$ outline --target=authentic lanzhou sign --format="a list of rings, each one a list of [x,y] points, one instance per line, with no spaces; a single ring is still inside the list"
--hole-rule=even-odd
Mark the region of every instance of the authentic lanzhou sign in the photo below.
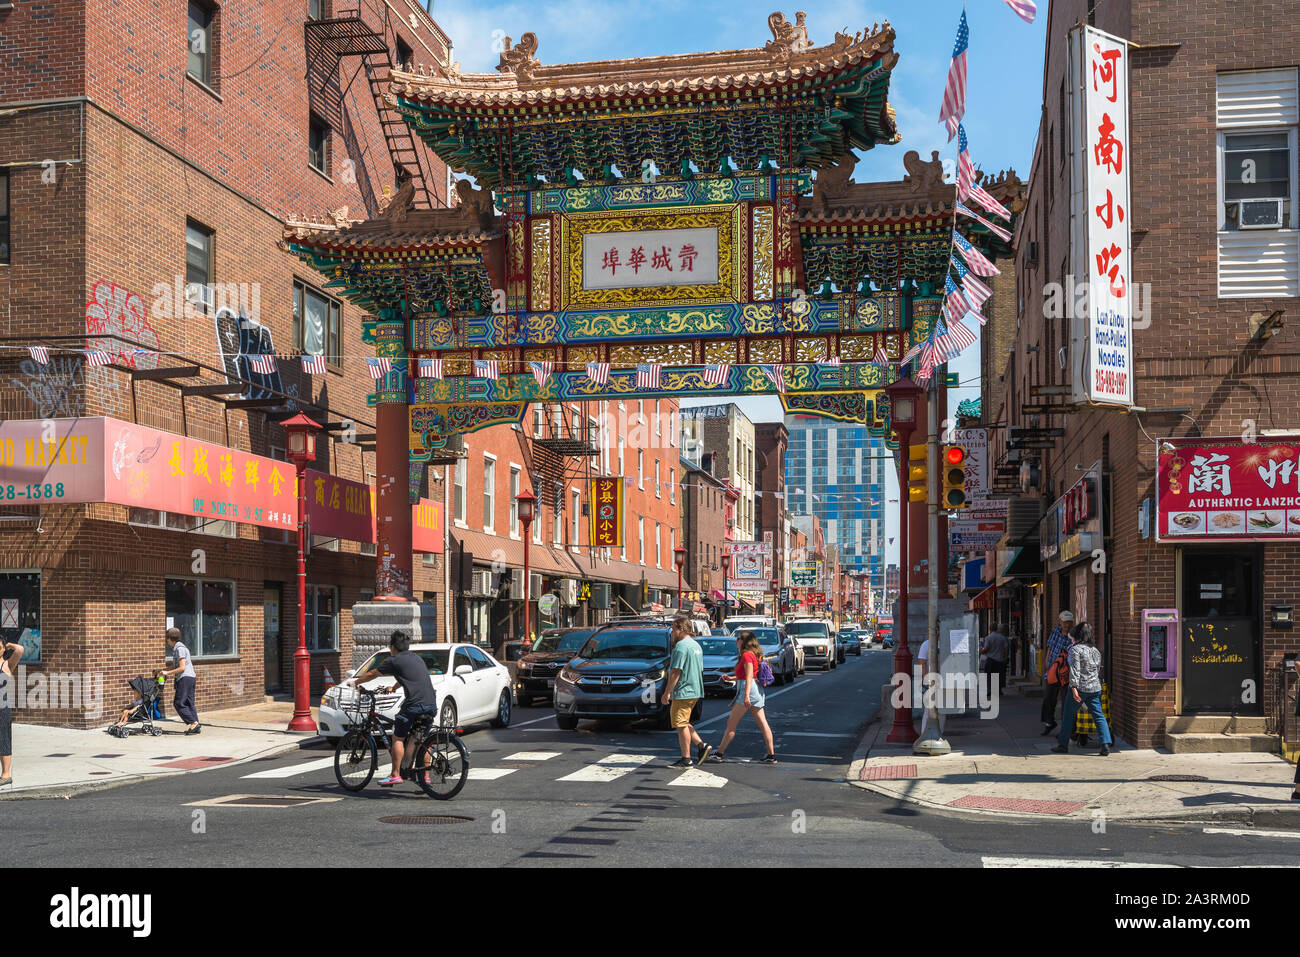
[[[1157,540],[1252,540],[1281,538],[1300,539],[1300,435],[1288,435],[1263,443],[1248,443],[1233,439],[1166,439],[1159,443],[1157,486]]]

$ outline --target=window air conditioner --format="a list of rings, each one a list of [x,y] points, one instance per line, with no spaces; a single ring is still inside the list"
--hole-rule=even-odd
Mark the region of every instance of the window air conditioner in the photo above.
[[[560,595],[562,603],[567,606],[576,606],[578,603],[578,582],[573,579],[566,579],[561,581],[560,586]]]
[[[1243,229],[1268,229],[1281,228],[1283,224],[1283,199],[1240,200],[1238,212],[1238,228]]]
[[[542,574],[531,571],[530,576],[531,581],[530,592],[531,597],[535,600],[543,594],[543,587]]]
[[[491,571],[484,571],[474,570],[472,578],[472,593],[476,595],[490,595],[492,590],[491,575]]]
[[[215,295],[213,286],[209,284],[191,283],[186,286],[185,293],[186,301],[208,312],[214,311],[215,305]]]
[[[524,588],[522,575],[512,575],[509,580],[509,596],[511,600],[523,600],[524,596],[523,592]]]

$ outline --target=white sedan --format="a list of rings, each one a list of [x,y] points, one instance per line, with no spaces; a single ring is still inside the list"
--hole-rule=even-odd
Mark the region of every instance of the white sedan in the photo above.
[[[487,720],[494,727],[506,727],[510,724],[512,705],[511,683],[508,670],[477,645],[458,643],[421,643],[411,645],[410,650],[424,660],[435,695],[440,726],[457,728]],[[340,685],[328,690],[320,700],[318,723],[320,734],[329,739],[340,738],[357,718],[357,692],[353,688]],[[393,692],[379,695],[376,700],[377,712],[390,720],[395,718],[405,697],[399,685]],[[357,669],[347,673],[346,678],[373,669],[391,655],[387,649],[373,655]],[[391,686],[396,679],[381,675],[364,683],[362,687],[371,690]]]

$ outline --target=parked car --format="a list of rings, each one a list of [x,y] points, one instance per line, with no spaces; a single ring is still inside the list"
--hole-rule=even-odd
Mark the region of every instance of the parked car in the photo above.
[[[803,651],[800,645],[787,635],[783,627],[779,626],[773,628],[758,628],[752,629],[759,642],[765,657],[774,675],[776,684],[785,684],[794,680],[803,670]]]
[[[874,641],[874,633],[868,629],[861,629],[856,632],[859,639],[861,647],[871,648]],[[861,654],[861,648],[858,653]]]
[[[460,643],[418,643],[410,647],[426,664],[438,709],[439,724],[446,727],[458,727],[488,721],[495,727],[507,727],[511,721],[512,703],[510,679],[506,667],[476,645]],[[328,739],[340,738],[352,723],[357,707],[357,693],[354,688],[336,685],[321,697],[317,722],[320,734]],[[394,691],[377,696],[377,711],[390,719],[395,718],[405,697],[399,684]],[[373,669],[389,657],[391,652],[385,649],[374,654],[358,668],[347,672],[345,678]],[[396,679],[381,675],[364,683],[362,687],[371,690],[395,683]]]
[[[859,631],[854,630],[842,630],[837,637],[837,642],[841,652],[840,661],[843,662],[845,655],[850,654],[861,656],[862,650],[862,642]]]
[[[775,618],[762,616],[738,616],[724,619],[723,624],[733,635],[742,630],[760,627],[775,627],[777,623]]]
[[[595,629],[570,627],[546,629],[539,635],[530,652],[520,660],[516,674],[516,696],[518,705],[522,707],[530,706],[535,698],[552,698],[554,688],[555,676],[564,665],[575,656]]]
[[[821,665],[828,670],[834,669],[838,663],[838,657],[835,639],[831,632],[829,623],[820,619],[804,619],[787,623],[786,630],[804,649],[806,663],[814,665]]]
[[[655,719],[661,728],[669,727],[669,708],[660,702],[670,655],[670,622],[640,618],[605,624],[593,632],[577,655],[555,677],[554,700],[557,725],[564,730],[575,730],[580,719],[610,720],[628,722],[644,719]],[[696,720],[702,710],[698,705],[691,719]]]
[[[733,694],[735,689],[735,670],[738,660],[735,639],[729,636],[715,637],[711,636],[697,639],[703,653],[703,678],[705,694]]]
[[[723,637],[730,636],[731,632],[724,627],[713,627],[710,631],[710,635],[716,637]]]

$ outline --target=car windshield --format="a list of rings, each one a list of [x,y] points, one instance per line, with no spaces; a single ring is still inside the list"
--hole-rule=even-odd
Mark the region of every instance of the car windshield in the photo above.
[[[787,624],[786,629],[788,634],[799,636],[806,636],[810,635],[825,636],[826,632],[826,628],[823,623],[816,621],[801,621]]]
[[[628,658],[651,660],[668,656],[669,630],[665,628],[637,628],[633,629],[614,629],[594,634],[585,644],[579,653],[580,657],[593,659]]]
[[[775,646],[780,644],[780,633],[775,629],[751,629],[761,645],[766,646]]]
[[[701,638],[698,642],[704,655],[713,655],[736,656],[736,651],[735,641],[727,638]]]
[[[423,661],[430,675],[439,676],[447,674],[449,649],[427,649],[414,651]],[[386,650],[376,653],[355,672],[359,675],[376,668],[390,657],[390,653]]]
[[[549,633],[541,635],[533,645],[532,652],[570,652],[577,653],[592,633],[593,629],[582,629],[563,633]]]

